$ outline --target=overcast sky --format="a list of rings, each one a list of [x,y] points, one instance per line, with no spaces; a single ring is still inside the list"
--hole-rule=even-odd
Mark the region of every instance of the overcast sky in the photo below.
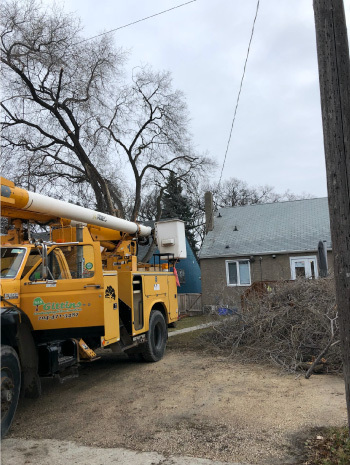
[[[317,197],[327,196],[318,77],[314,21],[312,0],[261,0],[256,26],[235,124],[224,172],[224,178],[237,177],[252,185],[272,185],[278,193],[288,190],[298,194],[305,192]],[[256,8],[257,0],[198,0],[180,8],[120,30],[114,33],[116,44],[130,50],[129,68],[148,63],[156,70],[170,70],[173,76],[174,87],[184,91],[191,116],[191,131],[196,148],[201,152],[208,152],[222,166]],[[76,12],[85,27],[86,38],[182,4],[187,0],[64,0],[67,11]],[[345,1],[348,25],[350,16],[350,1]]]

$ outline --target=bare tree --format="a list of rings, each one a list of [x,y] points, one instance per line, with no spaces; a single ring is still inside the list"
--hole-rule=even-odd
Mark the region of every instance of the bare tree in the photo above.
[[[80,24],[73,16],[64,14],[60,9],[45,10],[33,0],[22,2],[15,0],[3,2],[1,6],[1,52],[3,91],[4,98],[1,105],[4,118],[3,127],[3,138],[5,142],[5,153],[16,153],[18,168],[22,167],[22,172],[28,171],[38,177],[50,178],[51,182],[57,179],[67,179],[71,183],[86,183],[92,187],[98,208],[113,214],[114,206],[109,188],[102,171],[98,166],[104,155],[102,149],[106,141],[97,138],[93,125],[95,114],[105,96],[107,84],[115,78],[124,60],[124,54],[119,50],[114,50],[108,37],[80,44]],[[118,198],[113,198],[119,209]],[[104,160],[104,165],[108,164],[108,160]]]
[[[185,179],[206,169],[210,164],[208,158],[195,154],[188,130],[189,125],[187,108],[182,92],[173,89],[170,73],[166,72],[154,72],[148,67],[137,69],[134,73],[131,86],[124,86],[114,101],[114,105],[106,108],[106,117],[97,118],[101,131],[106,132],[115,145],[117,152],[128,160],[135,182],[135,192],[133,208],[130,216],[132,220],[137,220],[140,211],[142,200],[142,191],[151,185],[157,194],[154,205],[157,210],[156,216],[159,220],[161,213],[159,206],[167,178],[170,173],[174,173],[177,179]]]
[[[112,46],[109,36],[82,43],[79,21],[57,9],[45,10],[34,0],[6,0],[1,7],[2,28],[1,40],[3,87],[3,99],[1,103],[3,118],[3,152],[7,171],[12,172],[21,183],[32,189],[55,186],[55,195],[60,190],[76,199],[83,194],[83,202],[89,203],[94,196],[98,210],[137,220],[142,201],[142,189],[155,189],[160,197],[155,202],[159,204],[167,176],[172,171],[181,180],[205,169],[207,158],[194,154],[188,129],[188,114],[184,97],[180,91],[173,90],[170,74],[153,72],[150,68],[136,69],[131,84],[120,81],[126,54]]]
[[[282,194],[275,192],[274,187],[268,185],[254,186],[250,186],[244,181],[234,178],[229,178],[221,183],[220,185],[214,183],[214,184],[206,186],[205,189],[213,192],[215,208],[220,208],[228,206],[240,206],[287,201],[297,200],[312,197],[308,194],[297,195],[288,191],[288,190]]]

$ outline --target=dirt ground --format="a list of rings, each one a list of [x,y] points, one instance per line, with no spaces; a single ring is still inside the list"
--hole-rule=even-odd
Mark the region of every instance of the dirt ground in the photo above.
[[[277,464],[300,463],[300,443],[317,427],[346,424],[346,413],[344,383],[340,377],[325,375],[315,375],[309,380],[291,375],[286,375],[277,370],[256,365],[240,365],[229,360],[199,352],[181,349],[176,346],[175,337],[168,341],[170,346],[163,360],[154,364],[149,364],[121,359],[111,353],[107,353],[98,361],[81,367],[79,377],[61,385],[55,380],[45,380],[43,384],[43,396],[37,400],[21,400],[9,438],[70,440],[79,444],[103,447],[124,447],[132,450],[153,451],[168,455],[182,455],[234,462],[243,462],[253,464]]]

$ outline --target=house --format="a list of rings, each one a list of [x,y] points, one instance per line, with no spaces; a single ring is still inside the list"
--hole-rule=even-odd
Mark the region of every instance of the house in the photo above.
[[[206,199],[207,233],[199,255],[202,280],[202,305],[230,305],[239,306],[242,293],[254,282],[261,281],[290,280],[299,277],[317,278],[319,274],[318,244],[321,240],[327,249],[328,268],[332,269],[332,259],[328,199],[320,198],[265,204],[261,204],[238,207],[225,207],[214,213],[212,209],[212,200]]]

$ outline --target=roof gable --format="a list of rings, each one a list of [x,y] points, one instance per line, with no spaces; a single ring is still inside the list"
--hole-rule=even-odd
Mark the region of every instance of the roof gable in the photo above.
[[[286,202],[222,208],[215,214],[213,231],[209,231],[204,240],[199,259],[228,256],[239,256],[286,252],[315,251],[320,240],[326,240],[328,248],[331,247],[331,242],[328,203],[328,198],[309,199]]]

